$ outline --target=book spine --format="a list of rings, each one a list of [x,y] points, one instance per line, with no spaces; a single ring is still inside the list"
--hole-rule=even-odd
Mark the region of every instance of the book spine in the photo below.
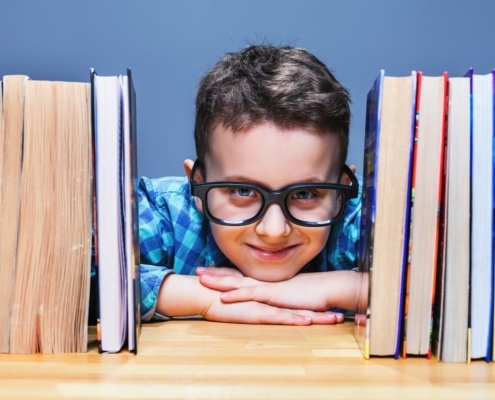
[[[474,128],[473,119],[473,77],[474,73],[473,68],[471,68],[466,75],[470,80],[470,175],[469,173],[470,179],[470,220],[472,217],[472,203],[473,193],[472,189],[473,167],[473,132]],[[470,363],[471,361],[471,287],[472,265],[471,249],[472,245],[470,240],[469,261],[469,284],[468,297],[469,301],[468,308],[468,319],[467,346],[467,362]],[[470,227],[470,238],[472,238],[472,226],[471,221],[469,225]]]
[[[448,104],[448,72],[443,72],[444,84],[444,98],[442,116],[442,128],[443,146],[441,147],[440,160],[438,194],[437,193],[438,200],[435,242],[435,250],[434,259],[436,263],[433,268],[431,304],[431,310],[429,336],[429,344],[427,358],[430,359],[432,350],[433,330],[435,303],[436,285],[437,271],[439,263],[439,254],[442,255],[443,251],[444,223],[443,218],[444,214],[443,210],[445,187],[445,178],[444,180],[446,160],[445,159],[447,154],[448,136],[447,124],[448,124],[447,116]]]
[[[414,130],[412,149],[411,175],[410,179],[409,206],[409,219],[405,219],[409,221],[408,237],[407,241],[408,247],[408,252],[406,270],[406,277],[404,301],[403,324],[403,334],[402,357],[407,358],[407,338],[408,308],[409,296],[411,259],[412,249],[412,237],[414,213],[414,201],[416,177],[417,151],[418,135],[420,112],[420,104],[421,86],[423,73],[419,71],[416,77],[416,94],[415,105]]]
[[[98,246],[97,201],[97,179],[96,154],[97,151],[96,146],[96,128],[95,124],[96,118],[95,95],[95,85],[94,78],[96,73],[92,68],[90,71],[91,99],[91,113],[92,119],[91,123],[92,135],[92,160],[93,178],[92,182],[93,186],[92,190],[93,196],[93,249],[94,247],[93,262],[95,267],[96,275],[95,281],[96,281],[95,299],[96,305],[96,328],[98,348],[99,353],[103,353],[101,342],[100,306],[99,295],[99,273],[98,269],[99,267]]]
[[[486,361],[495,361],[495,336],[494,332],[495,328],[495,68],[492,72],[492,92],[493,94],[492,101],[492,152],[493,156],[492,161],[492,177],[493,181],[492,186],[492,249],[491,266],[492,272],[491,301],[490,314],[491,322],[489,325],[488,347]]]
[[[381,108],[381,97],[385,72],[382,70],[368,94],[367,105],[364,164],[363,197],[358,263],[361,280],[359,291],[359,298],[356,316],[355,335],[366,359],[370,357],[370,321],[371,313],[370,309],[373,249],[376,192],[379,140]]]

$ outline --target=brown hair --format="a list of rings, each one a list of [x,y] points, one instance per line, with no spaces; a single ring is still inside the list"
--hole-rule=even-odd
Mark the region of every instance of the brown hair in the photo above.
[[[340,164],[345,163],[347,155],[350,118],[350,97],[347,89],[342,86],[323,63],[306,50],[289,46],[279,47],[268,45],[252,45],[239,52],[228,53],[216,63],[212,69],[201,79],[196,99],[196,115],[194,133],[197,157],[204,173],[204,160],[211,147],[211,130],[219,123],[236,133],[261,123],[272,123],[281,129],[305,128],[319,134],[338,133],[340,141]]]

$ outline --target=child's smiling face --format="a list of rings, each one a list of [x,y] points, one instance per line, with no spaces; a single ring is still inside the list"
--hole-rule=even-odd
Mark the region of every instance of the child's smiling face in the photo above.
[[[234,181],[257,183],[273,190],[277,190],[296,183],[319,182],[338,183],[340,167],[338,160],[340,147],[338,134],[317,134],[307,130],[298,128],[288,131],[281,130],[274,125],[265,123],[235,134],[231,130],[219,125],[213,130],[211,150],[206,157],[207,182]],[[221,250],[244,275],[263,281],[280,281],[290,279],[323,249],[327,241],[330,230],[330,226],[310,227],[296,225],[287,220],[279,205],[271,204],[261,219],[249,225],[241,226],[225,226],[214,223],[210,224],[216,242]],[[192,162],[185,161],[186,169],[189,175]],[[202,210],[200,200],[197,208]]]

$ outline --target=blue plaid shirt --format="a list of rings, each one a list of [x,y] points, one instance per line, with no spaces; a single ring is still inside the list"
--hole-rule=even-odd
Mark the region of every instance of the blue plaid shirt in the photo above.
[[[194,275],[196,266],[232,266],[218,247],[212,235],[209,221],[196,209],[186,177],[170,177],[155,179],[142,177],[139,187],[139,211],[141,264],[140,268],[141,278],[141,308],[143,321],[165,318],[155,312],[158,294],[162,281],[168,273],[177,273],[185,275]],[[324,271],[357,269],[356,263],[359,237],[361,206],[361,179],[358,197],[348,202],[342,219],[332,227],[328,241],[322,252],[301,271]]]

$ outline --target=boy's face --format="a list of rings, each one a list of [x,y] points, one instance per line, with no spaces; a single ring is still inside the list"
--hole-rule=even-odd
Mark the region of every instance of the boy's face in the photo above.
[[[234,181],[258,183],[274,191],[296,183],[321,182],[338,183],[339,173],[339,140],[337,135],[329,134],[319,135],[303,129],[283,131],[271,124],[261,124],[239,133],[233,134],[231,130],[219,125],[212,132],[212,149],[206,158],[207,181]],[[271,204],[261,219],[249,225],[241,226],[225,226],[211,223],[213,236],[220,249],[239,269],[245,276],[264,281],[280,281],[289,279],[296,275],[298,271],[322,250],[329,236],[330,226],[306,227],[293,224],[286,219],[279,205]],[[197,207],[202,210],[201,201]]]

